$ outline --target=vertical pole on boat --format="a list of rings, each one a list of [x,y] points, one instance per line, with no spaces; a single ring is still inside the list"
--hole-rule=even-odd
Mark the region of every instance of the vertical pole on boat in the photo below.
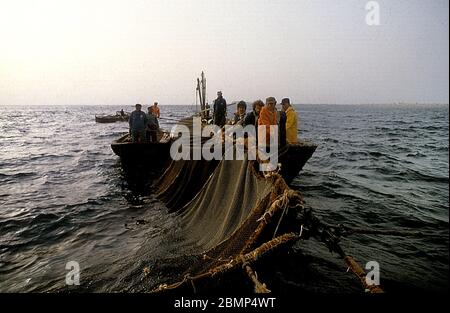
[[[195,96],[195,112],[198,112],[198,101],[197,94],[198,86],[197,84],[196,91],[194,92]]]
[[[200,80],[201,79],[197,78],[197,89],[199,97],[200,104],[201,108],[201,112],[200,110],[202,117],[203,115],[203,105],[202,92],[200,86]]]
[[[204,72],[202,71],[201,75],[201,79],[202,87],[201,85],[202,91],[202,105],[201,109],[203,112],[206,108],[206,80]]]

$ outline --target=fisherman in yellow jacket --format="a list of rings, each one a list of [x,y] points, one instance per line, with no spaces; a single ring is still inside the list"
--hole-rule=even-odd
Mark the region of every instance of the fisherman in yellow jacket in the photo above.
[[[290,103],[290,99],[288,98],[283,98],[281,103],[282,105],[282,109],[285,111],[287,119],[286,120],[286,140],[288,144],[293,144],[298,143],[298,116],[296,112]]]

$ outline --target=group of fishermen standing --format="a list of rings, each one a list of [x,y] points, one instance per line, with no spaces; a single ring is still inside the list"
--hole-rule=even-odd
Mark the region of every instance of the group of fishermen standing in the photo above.
[[[259,126],[266,126],[266,140],[269,140],[270,130],[270,125],[278,125],[278,130],[279,142],[280,146],[284,146],[287,144],[294,144],[298,142],[298,117],[297,113],[291,104],[289,98],[283,98],[281,102],[281,110],[276,109],[277,100],[273,97],[267,97],[265,105],[262,100],[257,100],[253,102],[253,108],[252,112],[246,113],[247,105],[245,101],[238,102],[237,107],[237,111],[235,114],[233,123],[241,125],[244,127],[248,125],[253,125],[257,128]],[[221,90],[217,94],[217,98],[214,102],[213,121],[214,124],[222,127],[226,124],[227,106],[226,100],[223,98]]]
[[[278,138],[280,147],[289,144],[294,144],[298,142],[298,116],[295,110],[291,104],[289,98],[283,98],[281,102],[281,110],[276,109],[277,100],[273,97],[268,97],[265,103],[261,100],[257,100],[253,102],[253,108],[251,112],[246,113],[247,105],[245,101],[240,101],[237,105],[237,110],[234,116],[233,124],[245,126],[249,125],[266,127],[266,140],[270,139],[270,125],[278,125]],[[132,112],[129,119],[130,133],[133,142],[157,142],[157,135],[159,128],[158,118],[160,118],[160,110],[156,101],[153,105],[148,107],[148,113],[142,112],[142,104],[135,104],[136,110]],[[222,128],[227,122],[227,105],[226,101],[223,97],[222,92],[218,90],[213,109],[213,123]],[[209,114],[209,107],[207,113]]]
[[[131,114],[129,118],[129,131],[133,142],[157,142],[157,135],[159,128],[159,123],[158,118],[160,118],[160,110],[156,101],[153,105],[148,107],[148,113],[142,112],[142,104],[136,104],[135,107],[136,109]]]

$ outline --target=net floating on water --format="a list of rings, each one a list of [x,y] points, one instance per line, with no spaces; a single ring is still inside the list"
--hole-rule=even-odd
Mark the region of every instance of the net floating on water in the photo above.
[[[300,192],[290,189],[280,174],[265,176],[258,171],[259,163],[245,159],[240,161],[234,160],[208,161],[173,161],[156,184],[158,197],[165,202],[172,212],[177,212],[180,222],[177,232],[182,242],[178,246],[179,256],[163,261],[173,270],[171,276],[150,289],[154,293],[190,290],[192,292],[212,291],[210,288],[220,285],[225,275],[236,275],[254,284],[254,291],[263,293],[270,292],[269,287],[259,280],[252,268],[262,258],[272,252],[292,245],[301,238],[315,237],[326,244],[329,249],[339,253],[343,258],[347,257],[338,244],[340,239],[315,217],[311,209],[306,209]],[[357,263],[347,258],[347,263],[352,265],[351,270],[360,277],[362,269],[357,267]],[[382,291],[377,286],[368,290],[374,292]]]

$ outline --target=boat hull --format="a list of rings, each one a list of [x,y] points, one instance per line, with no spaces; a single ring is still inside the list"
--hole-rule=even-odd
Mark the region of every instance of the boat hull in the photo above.
[[[282,150],[279,156],[279,162],[281,165],[280,173],[286,182],[286,183],[290,184],[303,168],[307,161],[311,158],[317,147],[318,146],[311,142],[302,140],[295,144],[289,144],[286,148]]]
[[[131,142],[128,133],[117,140],[113,141],[111,147],[114,153],[120,157],[122,165],[125,169],[135,169],[158,170],[163,168],[166,163],[170,161],[170,150],[171,140],[166,140],[153,143],[135,143]]]
[[[96,114],[95,119],[95,121],[98,123],[109,123],[122,122],[126,122],[129,120],[129,116],[124,116],[116,115],[118,116],[113,115],[107,116],[97,116]]]
[[[156,171],[162,170],[171,162],[170,151],[170,146],[174,140],[168,138],[167,132],[164,140],[160,140],[165,133],[158,134],[159,142],[153,143],[132,143],[128,134],[123,136],[110,145],[115,154],[119,156],[121,160],[122,166],[126,169],[143,170],[141,169]],[[310,141],[301,140],[296,144],[290,144],[280,150],[278,161],[281,165],[279,172],[287,183],[291,183],[300,172],[316,150],[317,146]]]

